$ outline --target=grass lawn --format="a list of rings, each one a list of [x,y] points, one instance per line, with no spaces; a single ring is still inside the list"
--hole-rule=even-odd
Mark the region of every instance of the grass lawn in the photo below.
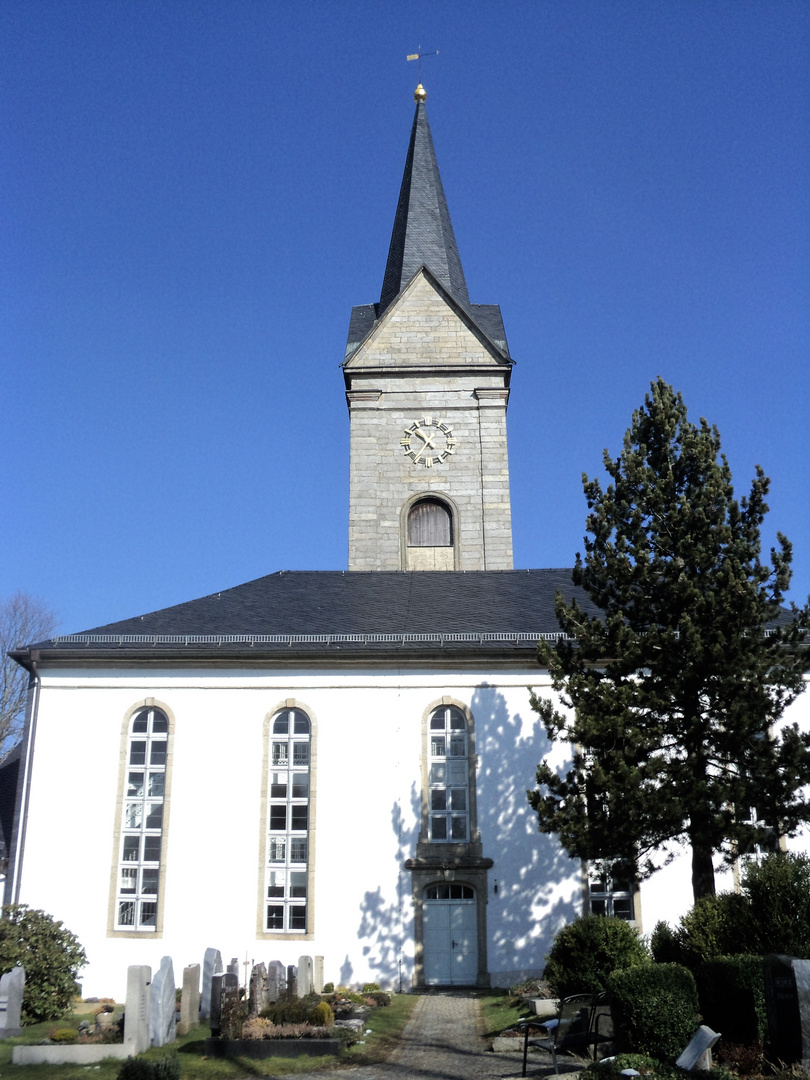
[[[209,1034],[208,1027],[195,1027],[185,1036],[178,1038],[173,1047],[150,1050],[144,1057],[155,1058],[177,1051],[183,1080],[234,1080],[247,1077],[278,1076],[338,1067],[342,1064],[373,1064],[386,1060],[392,1051],[417,1001],[413,995],[393,995],[391,1006],[372,1010],[366,1017],[371,1034],[363,1037],[364,1041],[353,1046],[339,1060],[332,1056],[269,1059],[262,1061],[247,1058],[227,1059],[208,1059],[203,1057],[203,1041]],[[115,1080],[122,1065],[121,1060],[109,1060],[97,1066],[77,1065],[61,1065],[15,1066],[11,1064],[12,1046],[19,1043],[36,1043],[47,1037],[49,1031],[61,1026],[77,1026],[80,1020],[91,1018],[93,1005],[62,1020],[27,1026],[20,1037],[0,1041],[0,1077],[4,1080],[80,1080]]]
[[[513,1027],[519,1019],[530,1015],[530,1007],[522,998],[513,996],[506,992],[489,994],[479,999],[480,1008],[484,1027],[483,1035],[487,1038],[494,1038],[504,1031]]]

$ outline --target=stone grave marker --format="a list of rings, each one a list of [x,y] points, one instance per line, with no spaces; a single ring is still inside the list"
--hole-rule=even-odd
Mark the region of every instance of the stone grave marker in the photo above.
[[[804,1072],[810,1071],[810,960],[777,954],[769,954],[764,961],[765,999],[770,1043],[774,1057],[786,1064],[800,1063]]]
[[[286,968],[280,961],[276,960],[270,962],[268,966],[268,997],[271,1002],[276,1001],[286,991]]]
[[[223,965],[220,951],[209,947],[205,952],[203,962],[201,998],[200,1003],[200,1019],[205,1020],[209,1018],[211,1010],[211,981],[214,974],[222,972]]]
[[[21,1013],[22,1001],[25,983],[25,972],[23,967],[18,965],[0,977],[0,1039],[18,1035],[22,1032],[21,1021]]]
[[[297,970],[295,965],[288,965],[286,971],[286,987],[289,994],[293,997],[299,996],[298,993]]]
[[[237,957],[233,957],[229,963],[226,970],[230,973],[235,974],[238,981],[240,974],[240,965]]]
[[[315,956],[314,961],[313,986],[316,993],[323,994],[324,976],[324,960],[323,956]]]
[[[712,1058],[711,1051],[721,1036],[705,1025],[701,1025],[697,1032],[675,1063],[678,1067],[685,1070],[694,1070],[709,1071],[712,1066]]]
[[[265,964],[261,962],[253,967],[249,983],[249,1016],[258,1016],[259,1012],[269,1004],[267,989],[268,978]]]
[[[301,956],[298,961],[297,972],[297,993],[298,997],[304,997],[313,991],[313,962],[311,956]]]
[[[152,1046],[159,1047],[176,1040],[176,992],[172,961],[170,956],[165,956],[161,959],[160,968],[152,980],[151,991],[150,1022],[150,1040]]]
[[[239,1009],[240,1003],[238,978],[234,982],[226,981],[223,986],[221,998],[221,1017],[220,1024],[222,1032],[230,1038],[239,1038],[241,1032],[237,1030],[228,1031],[232,1024]]]
[[[188,1033],[191,1028],[199,1023],[200,1007],[200,964],[194,964],[183,968],[183,981],[181,997],[180,1018],[177,1030],[178,1034],[184,1035]]]
[[[210,1023],[212,1037],[219,1037],[222,1029],[222,1006],[228,991],[232,990],[238,995],[238,977],[231,972],[220,972],[213,975],[211,989],[211,1000]]]
[[[133,965],[128,967],[125,1012],[124,1043],[131,1048],[134,1056],[144,1052],[150,1047],[150,1001],[151,967],[144,965]]]

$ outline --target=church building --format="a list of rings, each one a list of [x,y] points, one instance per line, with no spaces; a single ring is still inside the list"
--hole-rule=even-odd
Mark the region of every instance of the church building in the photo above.
[[[540,835],[526,797],[541,758],[564,766],[566,749],[549,745],[526,689],[550,695],[549,678],[536,662],[536,642],[559,636],[553,605],[557,591],[594,611],[567,569],[513,569],[506,419],[513,366],[498,305],[471,303],[449,215],[420,85],[380,300],[352,309],[343,369],[350,427],[349,569],[335,572],[279,572],[187,603],[27,647],[14,655],[31,675],[5,899],[45,909],[75,933],[88,952],[83,993],[122,997],[129,964],[196,963],[211,945],[227,957],[294,964],[300,955],[322,955],[327,982],[406,989],[428,985],[505,986],[542,971],[554,933],[583,910],[620,914],[649,932],[658,918],[674,918],[690,906],[689,874],[676,889],[672,868],[635,893],[626,882],[593,878],[549,836]],[[66,818],[82,820],[82,832],[63,826]]]

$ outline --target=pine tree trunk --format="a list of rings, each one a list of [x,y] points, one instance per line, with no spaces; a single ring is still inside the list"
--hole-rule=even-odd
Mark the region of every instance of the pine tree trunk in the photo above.
[[[711,848],[697,840],[692,839],[692,876],[693,898],[695,902],[702,897],[716,895],[714,872]]]

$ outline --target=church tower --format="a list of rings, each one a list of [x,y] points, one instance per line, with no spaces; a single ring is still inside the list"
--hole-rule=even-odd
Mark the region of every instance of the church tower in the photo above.
[[[349,569],[358,571],[399,570],[501,570],[513,568],[506,418],[512,365],[499,306],[471,304],[441,181],[425,107],[425,92],[420,84],[415,94],[416,108],[379,303],[353,307],[343,368],[350,419],[350,490]]]

